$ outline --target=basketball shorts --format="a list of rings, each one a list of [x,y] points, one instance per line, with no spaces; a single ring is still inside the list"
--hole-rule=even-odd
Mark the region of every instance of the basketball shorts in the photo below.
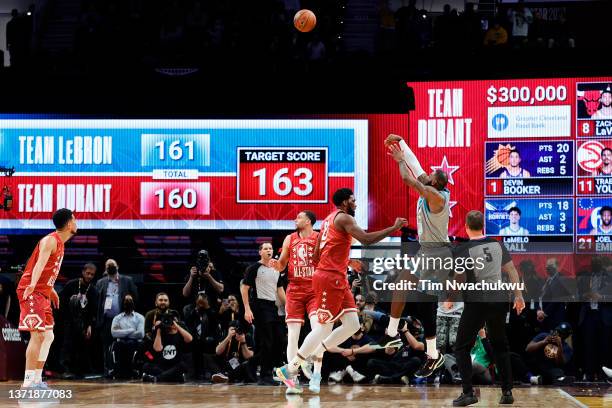
[[[331,273],[327,271],[321,271],[317,270],[314,274],[312,280],[315,297],[315,303],[317,318],[321,324],[333,323],[343,315],[348,312],[356,312],[358,311],[346,277],[340,277],[338,273]]]
[[[316,314],[316,306],[315,295],[312,289],[312,285],[304,286],[306,285],[297,285],[289,283],[286,293],[286,303],[285,308],[286,316],[285,321],[288,323],[304,323],[304,316],[307,314],[309,318]]]
[[[46,296],[39,292],[34,292],[29,296],[27,300],[23,300],[23,290],[17,289],[17,295],[19,300],[20,312],[19,324],[18,329],[21,331],[42,331],[54,329],[54,320],[51,306],[51,302],[48,296]]]

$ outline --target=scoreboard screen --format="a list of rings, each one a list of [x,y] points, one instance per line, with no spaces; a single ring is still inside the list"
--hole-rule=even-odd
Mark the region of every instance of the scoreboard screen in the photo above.
[[[427,157],[423,167],[427,171],[442,169],[449,175],[448,189],[451,193],[451,234],[461,234],[466,213],[473,209],[483,209],[485,214],[485,233],[503,241],[513,252],[550,252],[547,244],[557,244],[552,251],[569,252],[612,253],[612,78],[598,77],[594,78],[555,78],[409,83],[415,94],[415,110],[410,128],[410,146],[414,146],[417,157]]]
[[[13,196],[13,210],[0,212],[0,229],[51,229],[50,215],[58,208],[66,207],[74,210],[82,228],[149,229],[293,229],[296,213],[307,208],[322,217],[332,210],[331,196],[339,187],[353,188],[359,208],[356,217],[360,225],[368,228],[368,128],[366,120],[165,120],[2,119],[0,123],[0,167],[15,168],[15,175],[3,178],[4,188]]]

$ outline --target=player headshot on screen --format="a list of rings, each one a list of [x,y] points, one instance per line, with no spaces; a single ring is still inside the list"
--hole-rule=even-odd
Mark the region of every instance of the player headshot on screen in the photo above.
[[[592,229],[590,235],[612,235],[612,207],[608,206],[602,206],[599,212],[600,221],[598,226]]]
[[[600,99],[601,108],[594,113],[591,117],[593,119],[612,119],[612,91],[609,85],[601,94]]]
[[[521,158],[520,153],[516,150],[512,150],[509,155],[509,165],[504,169],[500,175],[500,178],[526,178],[530,177],[530,172],[525,169],[521,168],[520,164],[521,162]]]
[[[601,157],[602,165],[596,170],[592,172],[592,176],[612,176],[612,149],[607,147],[601,150]]]
[[[521,216],[521,210],[517,207],[513,207],[508,210],[510,225],[501,229],[500,230],[499,235],[506,236],[520,236],[529,235],[529,231],[519,225],[520,220]]]

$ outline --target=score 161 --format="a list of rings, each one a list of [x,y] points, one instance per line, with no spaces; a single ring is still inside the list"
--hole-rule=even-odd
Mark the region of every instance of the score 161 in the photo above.
[[[192,168],[205,167],[210,165],[210,134],[143,134],[141,137],[141,166],[172,168]]]

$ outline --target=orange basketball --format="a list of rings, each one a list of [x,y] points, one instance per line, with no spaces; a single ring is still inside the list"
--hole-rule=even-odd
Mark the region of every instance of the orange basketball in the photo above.
[[[295,14],[294,19],[294,25],[297,30],[301,32],[310,32],[315,28],[316,24],[316,18],[315,14],[311,11],[306,9],[302,9]]]

